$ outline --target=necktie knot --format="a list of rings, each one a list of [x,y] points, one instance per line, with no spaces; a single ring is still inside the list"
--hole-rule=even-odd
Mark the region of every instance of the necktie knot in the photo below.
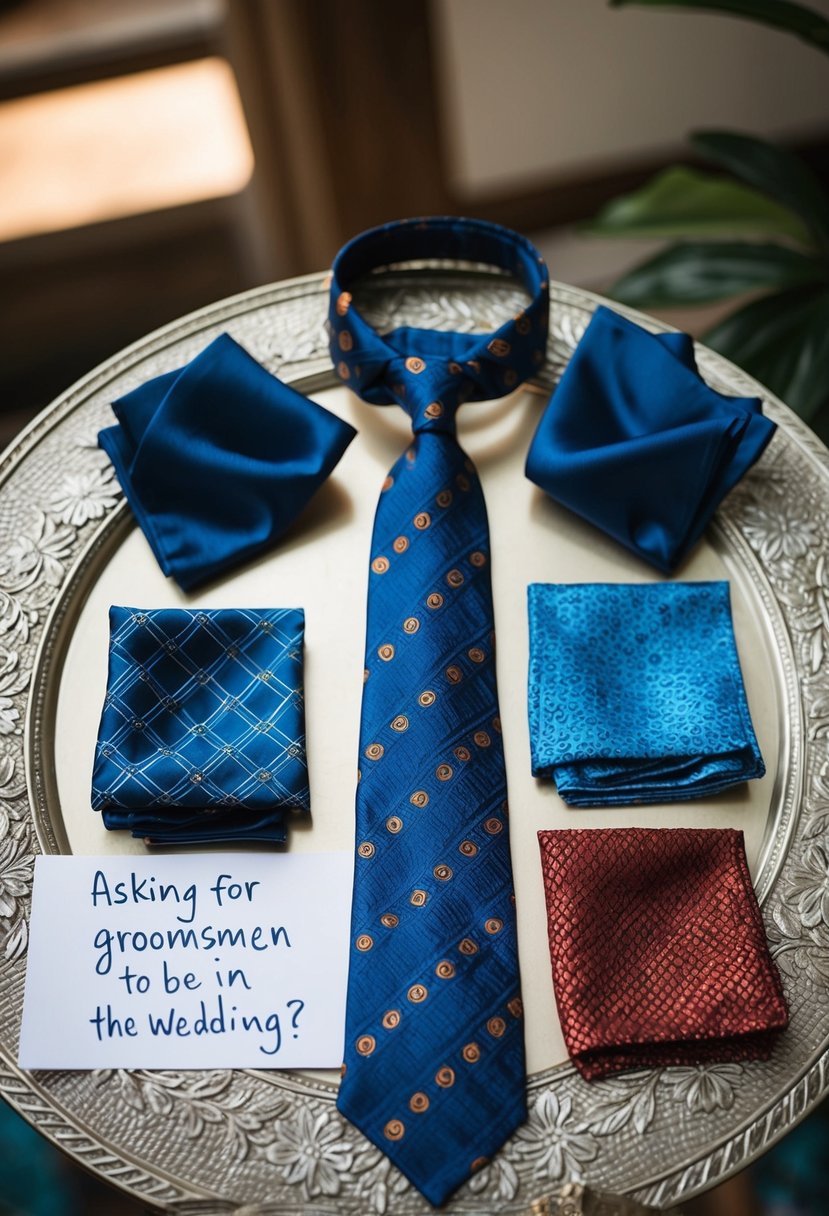
[[[454,361],[428,355],[410,355],[391,358],[386,367],[384,380],[394,398],[406,411],[410,418],[414,432],[438,431],[454,435],[456,430],[455,416],[459,404],[470,395],[461,366]]]
[[[372,404],[399,403],[409,414],[415,432],[432,431],[454,434],[456,408],[463,402],[498,398],[512,391],[540,369],[544,361],[548,326],[548,282],[545,264],[529,241],[506,228],[480,221],[442,217],[389,224],[359,235],[341,250],[333,264],[328,325],[332,358],[339,377],[361,397]],[[382,336],[365,320],[354,305],[350,289],[357,280],[383,267],[423,259],[452,259],[491,265],[520,281],[531,298],[526,307],[492,333],[460,333],[400,327]]]

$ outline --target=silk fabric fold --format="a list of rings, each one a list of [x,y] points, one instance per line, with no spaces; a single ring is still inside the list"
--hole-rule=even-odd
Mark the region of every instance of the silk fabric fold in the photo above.
[[[99,432],[99,443],[111,459],[124,492],[163,572],[188,591],[274,544],[330,474],[356,432],[350,425],[274,377],[227,334],[222,334],[182,368],[154,378],[112,403],[119,424]]]
[[[762,414],[759,398],[728,397],[707,385],[697,369],[691,337],[683,333],[653,334],[604,306],[598,306],[542,416],[528,452],[526,476],[554,498],[663,572],[672,572],[700,538],[720,502],[759,457],[774,434],[775,424]]]

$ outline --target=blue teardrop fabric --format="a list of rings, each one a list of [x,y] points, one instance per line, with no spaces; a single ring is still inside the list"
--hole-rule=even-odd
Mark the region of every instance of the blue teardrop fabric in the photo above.
[[[100,722],[92,782],[92,803],[110,830],[126,829],[152,843],[186,844],[202,841],[250,840],[285,841],[288,814],[310,810],[303,699],[304,613],[299,609],[142,609],[114,606],[110,610],[110,641],[107,689]]]
[[[577,807],[671,802],[716,794],[736,783],[764,776],[765,768],[752,725],[736,649],[727,582],[653,584],[531,584],[528,589],[530,652],[528,701],[533,776],[552,777],[564,802]]]
[[[670,573],[699,540],[718,505],[762,453],[777,427],[762,414],[760,399],[727,397],[705,384],[695,362],[692,339],[685,333],[653,334],[602,305],[595,312],[541,418],[527,455],[526,476],[550,495],[663,572]]]
[[[354,428],[273,376],[227,334],[222,334],[181,369],[154,378],[112,403],[119,424],[99,432],[99,443],[111,459],[123,491],[165,575],[172,576],[184,590],[190,590],[275,543],[334,469],[356,432]]]

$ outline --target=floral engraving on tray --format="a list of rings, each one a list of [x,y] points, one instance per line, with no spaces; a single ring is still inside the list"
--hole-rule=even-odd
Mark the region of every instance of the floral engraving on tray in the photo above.
[[[300,1185],[306,1198],[313,1198],[321,1194],[332,1196],[339,1194],[353,1164],[353,1148],[343,1134],[343,1125],[328,1112],[316,1113],[307,1106],[301,1106],[294,1118],[277,1123],[275,1139],[266,1149],[266,1156],[278,1169],[287,1183]]]
[[[116,1085],[123,1103],[139,1112],[148,1113],[174,1122],[177,1133],[192,1141],[199,1140],[208,1125],[221,1127],[224,1134],[224,1146],[236,1160],[242,1161],[258,1146],[270,1145],[272,1138],[271,1125],[286,1109],[286,1102],[277,1095],[269,1106],[247,1109],[244,1095],[234,1090],[232,1072],[228,1070],[211,1070],[194,1074],[170,1071],[99,1069],[90,1073],[94,1085],[99,1088],[110,1083]]]
[[[73,528],[65,524],[61,524],[48,515],[38,512],[28,531],[21,532],[8,550],[4,573],[17,588],[21,589],[36,583],[41,577],[53,588],[60,587],[66,572],[66,562],[71,556],[75,535]]]
[[[741,1081],[743,1072],[741,1065],[732,1063],[722,1063],[707,1066],[679,1067],[668,1070],[665,1075],[666,1082],[672,1087],[674,1100],[684,1101],[690,1113],[702,1112],[708,1115],[717,1109],[730,1109],[734,1102],[735,1090]]]
[[[533,1175],[553,1182],[563,1178],[582,1180],[586,1163],[595,1159],[600,1147],[593,1135],[570,1124],[572,1102],[569,1096],[561,1098],[553,1091],[541,1092],[532,1105],[530,1118],[515,1134],[514,1143],[518,1154],[533,1161]]]
[[[114,471],[110,466],[79,474],[67,475],[51,500],[49,506],[50,515],[63,524],[79,528],[91,520],[101,519],[116,503],[121,492],[114,478]]]

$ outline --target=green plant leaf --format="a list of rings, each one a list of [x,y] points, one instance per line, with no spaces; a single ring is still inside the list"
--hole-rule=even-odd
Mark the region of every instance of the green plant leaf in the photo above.
[[[613,285],[608,294],[621,301],[637,307],[664,307],[679,304],[701,304],[723,299],[740,293],[763,289],[781,289],[822,280],[829,290],[829,259],[819,259],[773,243],[756,244],[745,242],[688,242],[672,246],[628,272]]]
[[[769,196],[800,217],[823,248],[829,247],[829,198],[817,179],[799,157],[788,150],[753,136],[727,131],[701,131],[691,134],[691,143],[703,156],[719,164],[753,188]]]
[[[703,336],[704,342],[730,359],[769,388],[808,421],[824,407],[829,396],[829,291],[825,288],[796,288],[754,301],[731,315]]]
[[[670,8],[679,8],[722,13],[744,18],[793,34],[824,53],[829,53],[829,21],[820,13],[803,5],[784,0],[610,0],[611,7],[625,7],[635,4],[651,7]]]
[[[809,245],[809,236],[801,221],[788,210],[754,190],[738,182],[683,167],[677,166],[661,172],[638,191],[612,200],[582,230],[595,235],[658,237],[788,237]]]

